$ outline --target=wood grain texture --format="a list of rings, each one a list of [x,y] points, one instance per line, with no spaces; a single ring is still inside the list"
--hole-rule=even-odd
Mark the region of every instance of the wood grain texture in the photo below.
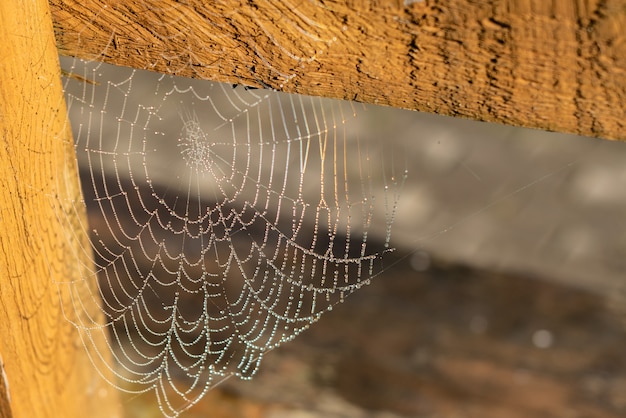
[[[66,116],[49,6],[45,0],[0,2],[0,120],[0,355],[2,359],[0,378],[0,416],[19,418],[99,416],[105,418],[119,416],[116,392],[105,383],[93,366],[82,344],[78,333],[61,307],[61,299],[71,296],[56,286],[55,281],[80,279],[81,271],[76,267],[89,259],[77,261],[73,253],[85,253],[76,247],[89,248],[88,241],[68,241],[67,236],[81,236],[78,227],[74,234],[62,229],[58,217],[64,205],[80,205],[80,191],[75,163],[69,165],[68,152],[73,153],[71,134]]]
[[[430,0],[416,1],[382,0],[286,1],[264,0],[245,1],[163,0],[121,1],[112,0],[51,0],[58,46],[63,54],[186,76],[275,88],[283,91],[361,101],[494,122],[614,139],[626,139],[626,30],[626,0]]]

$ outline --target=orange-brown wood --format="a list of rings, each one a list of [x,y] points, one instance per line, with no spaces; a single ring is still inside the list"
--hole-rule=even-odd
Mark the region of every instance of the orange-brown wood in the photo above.
[[[64,288],[57,288],[55,281],[79,280],[82,273],[76,266],[88,260],[77,261],[74,253],[86,253],[77,247],[90,248],[77,226],[76,231],[64,231],[59,222],[62,205],[74,204],[80,207],[80,191],[75,164],[68,164],[68,155],[73,152],[71,133],[67,121],[49,6],[46,0],[0,1],[0,358],[0,416],[17,418],[62,417],[114,417],[120,415],[116,393],[101,377],[93,367],[76,329],[68,320],[72,310],[63,312],[60,298],[69,298]],[[78,222],[81,215],[72,211],[67,213]],[[107,352],[103,341],[98,341],[106,357]],[[82,237],[69,242],[66,236]]]
[[[167,73],[274,88],[290,92],[340,98],[509,124],[615,139],[626,139],[626,0],[412,0],[256,1],[154,0],[131,1],[103,0],[51,0],[59,50],[64,54]]]

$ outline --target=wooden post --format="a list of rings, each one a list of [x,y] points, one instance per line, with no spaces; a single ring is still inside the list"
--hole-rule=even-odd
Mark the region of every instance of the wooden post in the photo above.
[[[614,139],[626,138],[626,0],[413,0],[254,1],[158,0],[127,1],[77,0],[51,0],[59,49],[63,54],[186,76],[275,88],[283,91],[353,100],[508,124]]]
[[[61,308],[60,297],[69,297],[66,290],[55,285],[54,280],[79,280],[81,275],[68,253],[86,253],[73,245],[89,248],[87,236],[70,242],[66,236],[82,236],[79,230],[69,234],[60,226],[58,217],[62,204],[73,203],[80,207],[80,191],[75,164],[67,164],[67,156],[73,149],[60,79],[60,72],[49,7],[46,0],[0,1],[0,357],[0,416],[4,418],[75,417],[114,417],[120,415],[116,391],[104,382],[93,366],[82,344],[78,333]],[[104,350],[104,341],[99,341]]]

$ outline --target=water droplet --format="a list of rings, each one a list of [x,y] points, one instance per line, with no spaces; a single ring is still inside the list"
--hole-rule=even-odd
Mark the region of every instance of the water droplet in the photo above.
[[[532,341],[534,345],[538,348],[545,349],[550,348],[553,344],[554,340],[554,336],[549,330],[541,329],[534,332],[532,336]]]

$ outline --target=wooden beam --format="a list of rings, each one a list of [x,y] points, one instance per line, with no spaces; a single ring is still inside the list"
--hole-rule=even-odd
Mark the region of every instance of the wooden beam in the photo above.
[[[84,219],[73,210],[66,213],[75,222],[76,231],[67,231],[58,223],[63,206],[80,207],[80,193],[75,160],[67,157],[73,154],[73,143],[65,111],[58,58],[47,0],[0,1],[0,135],[0,417],[120,417],[116,391],[104,382],[94,367],[80,340],[79,331],[68,321],[73,319],[71,309],[61,309],[61,298],[70,298],[67,288],[57,288],[55,281],[80,281],[82,273],[76,265],[89,265],[88,257],[77,262],[74,254],[88,254],[89,242],[78,226]],[[96,342],[107,358],[108,352],[103,339]],[[99,312],[99,306],[93,306],[94,311]]]
[[[118,1],[114,0],[51,0],[58,46],[62,54],[186,76],[275,88],[283,91],[339,98],[515,125],[614,139],[626,140],[626,0],[380,0],[288,1],[266,0],[243,1],[167,0]]]

